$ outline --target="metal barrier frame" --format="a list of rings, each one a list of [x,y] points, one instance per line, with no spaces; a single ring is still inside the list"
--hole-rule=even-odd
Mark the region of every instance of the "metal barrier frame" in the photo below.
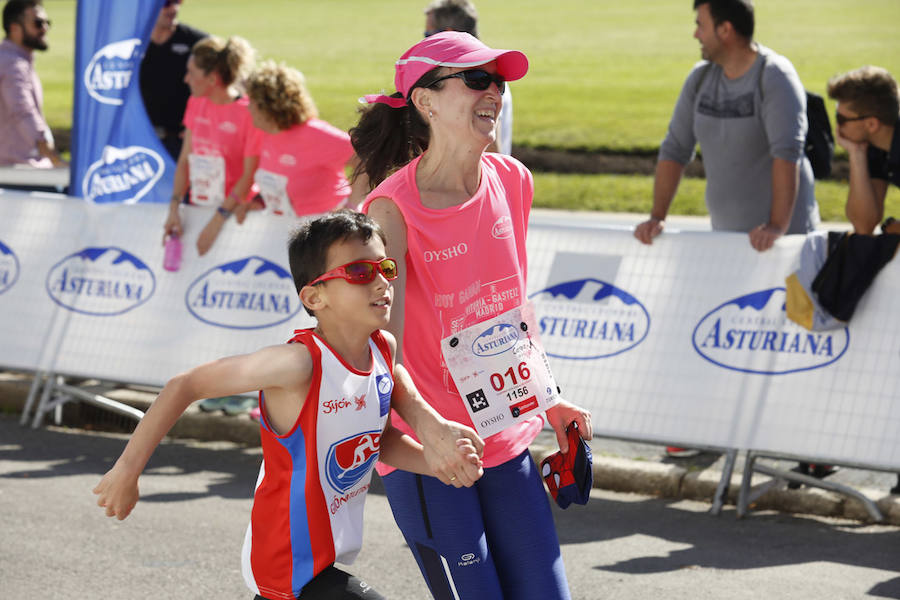
[[[874,522],[882,522],[884,517],[876,503],[852,487],[796,472],[779,469],[756,462],[762,458],[796,460],[800,462],[822,462],[821,460],[759,451],[747,450],[741,486],[736,505],[737,518],[742,518],[748,514],[750,505],[768,491],[789,481],[840,493],[858,500]],[[892,471],[867,465],[850,464],[828,460],[827,463],[847,467],[888,472]],[[753,486],[752,481],[753,473],[760,473],[774,478],[769,481]]]
[[[61,409],[65,403],[73,401],[81,401],[110,411],[119,415],[131,418],[138,422],[143,418],[144,412],[121,402],[111,399],[99,394],[92,393],[72,385],[67,384],[64,376],[46,372],[38,371],[34,376],[20,419],[20,425],[24,426],[28,423],[30,412],[40,392],[40,397],[31,417],[31,428],[36,429],[42,425],[46,415],[54,412],[54,421],[58,426],[61,422]]]

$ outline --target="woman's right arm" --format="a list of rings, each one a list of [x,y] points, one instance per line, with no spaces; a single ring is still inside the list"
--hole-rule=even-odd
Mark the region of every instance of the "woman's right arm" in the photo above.
[[[169,212],[164,227],[163,244],[168,236],[175,235],[179,237],[184,233],[179,212],[180,205],[188,188],[189,168],[188,158],[192,150],[191,134],[189,129],[185,129],[182,148],[177,161],[172,192],[170,199]]]

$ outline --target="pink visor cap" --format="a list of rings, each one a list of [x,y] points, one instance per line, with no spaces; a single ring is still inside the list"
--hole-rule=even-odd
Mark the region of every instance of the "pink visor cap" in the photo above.
[[[365,95],[362,100],[368,103],[381,102],[398,109],[404,106],[414,85],[425,73],[438,66],[463,68],[476,67],[496,60],[498,74],[506,81],[514,81],[522,78],[528,72],[528,59],[521,51],[489,48],[476,38],[465,32],[446,31],[427,37],[406,51],[395,64],[395,84],[397,91],[402,94],[403,98],[390,97],[383,94]]]

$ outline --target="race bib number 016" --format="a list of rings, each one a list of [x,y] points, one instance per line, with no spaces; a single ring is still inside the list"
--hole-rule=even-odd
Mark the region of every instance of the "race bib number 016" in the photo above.
[[[495,434],[520,421],[537,415],[559,402],[559,392],[537,332],[538,330],[532,307],[529,303],[444,338],[441,342],[443,356],[476,430],[483,438]]]

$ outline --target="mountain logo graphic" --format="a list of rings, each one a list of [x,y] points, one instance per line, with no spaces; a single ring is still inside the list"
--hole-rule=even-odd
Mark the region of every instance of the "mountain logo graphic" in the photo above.
[[[781,375],[825,367],[839,360],[849,347],[849,332],[847,328],[816,332],[806,330],[787,318],[785,311],[785,287],[776,287],[747,294],[727,301],[708,312],[697,324],[692,335],[693,348],[703,358],[720,367],[753,374]]]
[[[278,264],[258,256],[250,256],[213,267],[192,282],[185,295],[186,306],[191,314],[200,321],[215,326],[233,329],[259,329],[283,323],[294,317],[302,308],[290,273]]]
[[[529,295],[536,309],[541,338],[548,356],[562,359],[585,360],[608,358],[632,350],[647,338],[650,326],[650,315],[642,303],[630,293],[602,280],[591,278],[582,278],[555,284]]]
[[[102,103],[117,106],[123,104],[123,97],[129,87],[136,68],[140,65],[141,54],[139,48],[141,41],[137,38],[132,38],[111,43],[98,50],[93,56],[84,71],[83,82],[88,93],[95,100]]]
[[[53,301],[66,309],[82,314],[98,316],[113,316],[125,313],[147,302],[155,291],[155,277],[152,271],[140,258],[118,247],[87,247],[62,259],[49,270],[45,283],[47,292]]]

